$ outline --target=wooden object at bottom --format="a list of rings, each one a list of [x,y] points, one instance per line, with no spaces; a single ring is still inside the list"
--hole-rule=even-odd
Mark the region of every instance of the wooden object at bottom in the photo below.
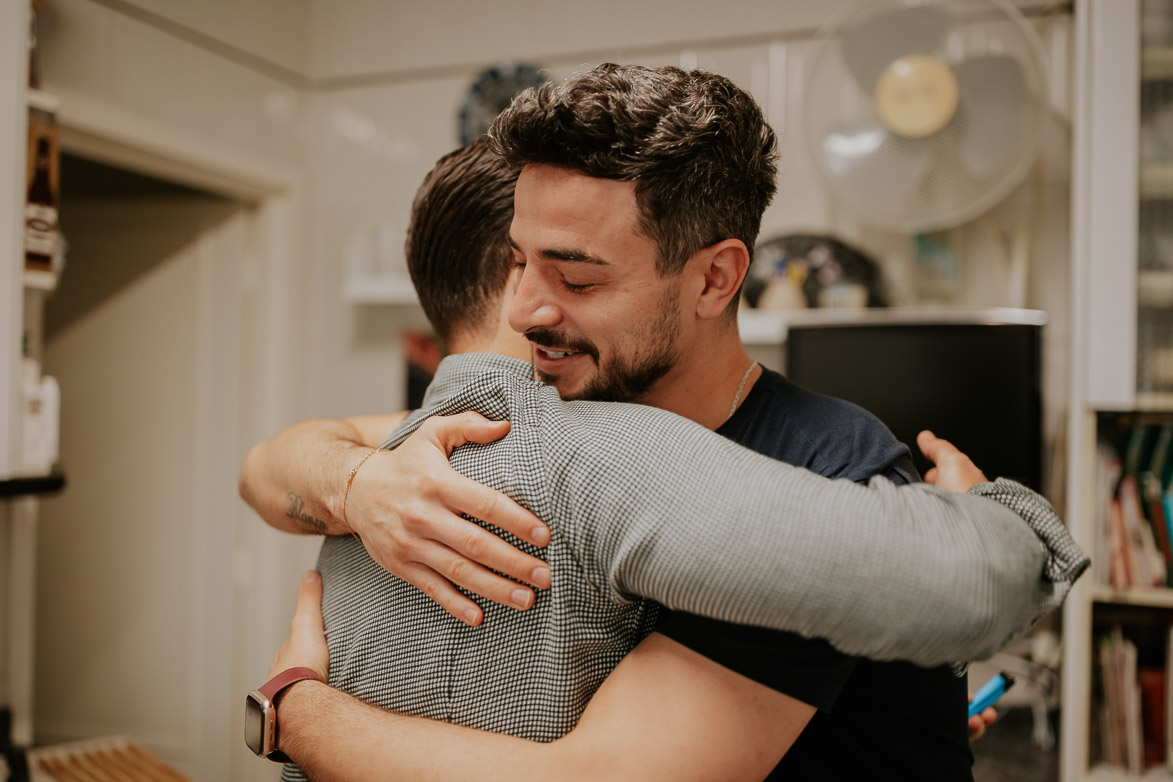
[[[44,747],[29,751],[28,762],[32,778],[36,782],[188,782],[188,778],[127,738],[112,738],[65,745]]]

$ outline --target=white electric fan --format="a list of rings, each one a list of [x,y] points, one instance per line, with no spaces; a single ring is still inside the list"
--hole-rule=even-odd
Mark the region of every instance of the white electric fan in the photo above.
[[[840,21],[823,30],[807,67],[804,100],[805,137],[834,198],[873,226],[909,232],[930,231],[959,225],[989,210],[1025,178],[1039,149],[1047,108],[1042,44],[1030,25],[1014,7],[1003,0],[866,0],[856,3]]]

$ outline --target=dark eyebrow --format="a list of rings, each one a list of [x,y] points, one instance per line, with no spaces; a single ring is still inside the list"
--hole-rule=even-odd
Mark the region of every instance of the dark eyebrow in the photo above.
[[[556,248],[541,250],[539,253],[540,256],[547,259],[553,260],[584,263],[605,266],[610,264],[607,261],[579,250]]]
[[[552,248],[539,251],[538,255],[545,259],[560,261],[577,262],[603,266],[610,265],[608,261],[580,250],[560,248]],[[521,249],[511,235],[508,242],[513,249],[520,251]]]

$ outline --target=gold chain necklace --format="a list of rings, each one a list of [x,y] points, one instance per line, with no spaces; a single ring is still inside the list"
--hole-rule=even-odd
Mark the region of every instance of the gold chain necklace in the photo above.
[[[729,418],[733,415],[737,409],[742,393],[751,373],[758,365],[756,361],[752,361],[749,367],[742,378],[729,412]]]

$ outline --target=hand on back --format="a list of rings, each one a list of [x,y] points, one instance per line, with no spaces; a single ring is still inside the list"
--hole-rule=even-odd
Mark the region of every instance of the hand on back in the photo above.
[[[538,546],[548,545],[550,532],[542,521],[503,494],[456,473],[447,462],[453,449],[468,442],[487,443],[502,439],[510,429],[509,421],[491,421],[469,411],[455,416],[430,418],[397,449],[374,454],[354,476],[346,509],[347,520],[373,558],[388,571],[419,588],[459,620],[474,626],[484,619],[480,607],[456,588],[460,587],[498,603],[523,610],[533,605],[534,593],[526,584],[541,588],[550,586],[550,572],[546,562],[520,551],[490,531],[463,517],[472,516]]]

